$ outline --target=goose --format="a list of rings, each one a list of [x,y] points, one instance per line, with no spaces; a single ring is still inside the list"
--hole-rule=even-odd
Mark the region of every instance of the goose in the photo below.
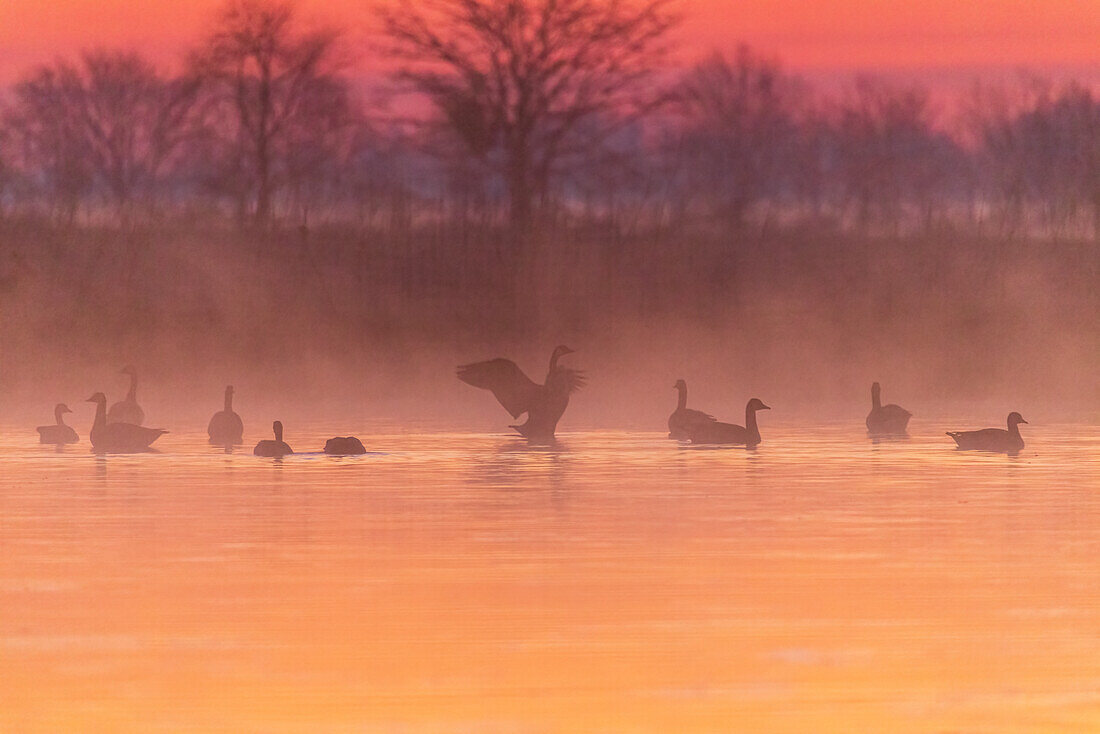
[[[75,443],[79,442],[79,437],[73,428],[65,424],[63,415],[72,412],[65,404],[58,403],[54,409],[55,424],[51,425],[41,426],[36,429],[40,436],[40,443],[58,445]]]
[[[279,421],[274,421],[273,428],[275,439],[273,440],[268,439],[262,440],[255,446],[253,454],[257,456],[278,458],[290,454],[294,453],[290,446],[283,441],[283,424]]]
[[[713,421],[698,423],[693,425],[690,430],[690,436],[693,444],[740,444],[748,446],[757,446],[761,441],[755,413],[760,410],[770,410],[770,408],[757,398],[753,398],[745,405],[745,427],[737,425]]]
[[[243,422],[239,415],[234,412],[232,406],[234,387],[230,385],[225,388],[223,410],[218,412],[213,415],[208,425],[209,442],[214,445],[229,446],[239,445],[243,440]]]
[[[686,382],[680,378],[673,387],[679,392],[677,409],[669,416],[668,423],[669,431],[668,438],[679,440],[689,440],[691,435],[690,429],[696,424],[717,421],[714,417],[701,411],[686,408],[687,400],[687,389]]]
[[[89,438],[95,451],[121,453],[146,451],[153,442],[168,431],[161,429],[152,429],[125,422],[108,423],[106,418],[107,412],[106,408],[107,400],[103,392],[97,392],[86,401],[96,403],[96,414]]]
[[[130,376],[130,385],[126,398],[122,401],[113,404],[107,414],[107,423],[127,423],[139,426],[143,424],[145,417],[144,412],[136,400],[137,378],[136,369],[132,366],[126,366],[119,372]]]
[[[873,435],[892,435],[905,434],[907,430],[907,425],[912,414],[908,411],[895,404],[881,405],[881,385],[875,381],[872,385],[872,408],[866,419],[866,425],[869,433]]]
[[[324,453],[330,455],[358,455],[365,454],[366,450],[362,443],[357,437],[335,437],[328,440],[324,448]]]
[[[1027,424],[1019,412],[1011,412],[1007,418],[1007,429],[989,428],[980,430],[947,432],[955,441],[959,449],[970,450],[980,450],[1002,452],[1016,452],[1024,448],[1024,443],[1018,428],[1019,424]]]
[[[509,426],[531,441],[553,441],[557,424],[567,407],[570,395],[585,385],[585,379],[582,372],[575,369],[558,366],[558,359],[575,351],[563,345],[553,350],[545,383],[541,385],[535,383],[511,360],[501,358],[459,366],[456,373],[460,380],[473,386],[490,390],[505,409],[515,418],[526,412],[529,416],[524,424]]]

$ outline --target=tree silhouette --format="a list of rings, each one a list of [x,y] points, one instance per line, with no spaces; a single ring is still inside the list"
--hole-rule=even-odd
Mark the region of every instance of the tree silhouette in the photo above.
[[[518,230],[526,230],[559,167],[590,154],[622,125],[652,108],[661,99],[654,73],[667,49],[668,36],[678,19],[664,0],[427,0],[386,6],[381,13],[385,31],[401,64],[396,77],[427,97],[452,135],[468,154],[484,161],[500,178],[507,196],[509,221]]]

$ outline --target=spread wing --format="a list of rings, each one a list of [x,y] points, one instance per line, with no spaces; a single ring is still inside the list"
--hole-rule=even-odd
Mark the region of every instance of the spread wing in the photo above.
[[[586,385],[587,380],[583,371],[570,368],[558,367],[547,377],[547,388],[556,393],[563,393],[567,395],[577,391]]]
[[[503,407],[515,418],[528,411],[537,398],[540,386],[530,380],[516,364],[508,359],[500,358],[461,366],[457,370],[458,378],[470,385],[492,391]]]

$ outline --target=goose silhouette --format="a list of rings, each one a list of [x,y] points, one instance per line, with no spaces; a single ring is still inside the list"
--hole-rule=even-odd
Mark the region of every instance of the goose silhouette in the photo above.
[[[872,408],[866,419],[866,425],[869,433],[873,435],[900,435],[906,433],[908,422],[912,414],[908,411],[895,404],[881,405],[881,385],[875,381],[872,386]]]
[[[502,358],[460,366],[457,371],[458,378],[468,384],[491,391],[505,409],[515,418],[527,412],[528,418],[524,424],[509,426],[531,441],[553,441],[558,421],[568,406],[570,395],[584,386],[585,379],[581,371],[557,365],[560,357],[573,353],[569,347],[562,345],[553,350],[545,383],[540,385],[532,381],[513,361]]]
[[[93,449],[100,452],[127,453],[146,451],[155,440],[167,432],[166,430],[146,428],[135,424],[119,422],[113,423],[107,422],[106,397],[102,392],[96,392],[86,402],[96,403],[96,415],[89,436]]]
[[[336,437],[328,439],[324,448],[324,453],[330,455],[346,456],[347,455],[361,455],[366,453],[366,449],[358,438],[349,436],[350,437]]]
[[[695,444],[728,444],[752,446],[758,445],[761,441],[756,415],[758,410],[770,410],[770,408],[757,398],[753,398],[746,404],[745,415],[745,426],[713,421],[694,424],[690,430],[691,441]]]
[[[241,444],[243,440],[243,422],[239,415],[234,412],[232,404],[234,392],[234,386],[230,385],[225,388],[223,410],[216,413],[212,416],[208,425],[208,432],[209,442],[214,445],[227,446],[235,446]]]
[[[55,424],[37,427],[40,438],[40,443],[57,445],[70,444],[79,442],[79,438],[75,430],[64,422],[64,414],[73,412],[64,404],[58,403],[54,409]]]
[[[955,441],[959,449],[968,450],[980,450],[1011,453],[1019,451],[1024,448],[1024,442],[1019,431],[1019,423],[1027,424],[1020,413],[1013,412],[1008,415],[1007,422],[1007,429],[992,428],[970,431],[959,431],[947,432]]]
[[[136,401],[136,393],[138,380],[135,368],[128,365],[119,372],[130,376],[130,385],[125,399],[112,405],[106,416],[107,423],[127,423],[139,426],[143,424],[145,417],[144,411]]]
[[[678,391],[678,400],[677,409],[668,417],[669,438],[679,440],[690,440],[693,428],[698,424],[717,421],[714,417],[701,411],[687,408],[687,386],[685,380],[679,378],[673,387]]]
[[[279,421],[274,421],[273,426],[274,440],[268,439],[259,441],[254,448],[254,455],[263,457],[276,458],[294,453],[290,446],[283,441],[283,424]]]

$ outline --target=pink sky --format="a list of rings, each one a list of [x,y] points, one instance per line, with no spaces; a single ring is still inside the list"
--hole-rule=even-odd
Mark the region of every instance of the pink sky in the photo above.
[[[1041,70],[1062,69],[1094,76],[1100,69],[1100,0],[846,0],[689,0],[681,4],[687,14],[683,33],[691,50],[728,47],[742,40],[784,60],[789,67],[813,73],[852,69],[924,73],[939,69],[1006,69],[1026,66]],[[102,45],[136,47],[163,61],[171,60],[204,29],[221,0],[0,0],[0,79],[9,80],[25,66],[89,46]],[[347,27],[353,39],[364,37],[371,15],[371,3],[360,0],[301,0],[304,12]]]

